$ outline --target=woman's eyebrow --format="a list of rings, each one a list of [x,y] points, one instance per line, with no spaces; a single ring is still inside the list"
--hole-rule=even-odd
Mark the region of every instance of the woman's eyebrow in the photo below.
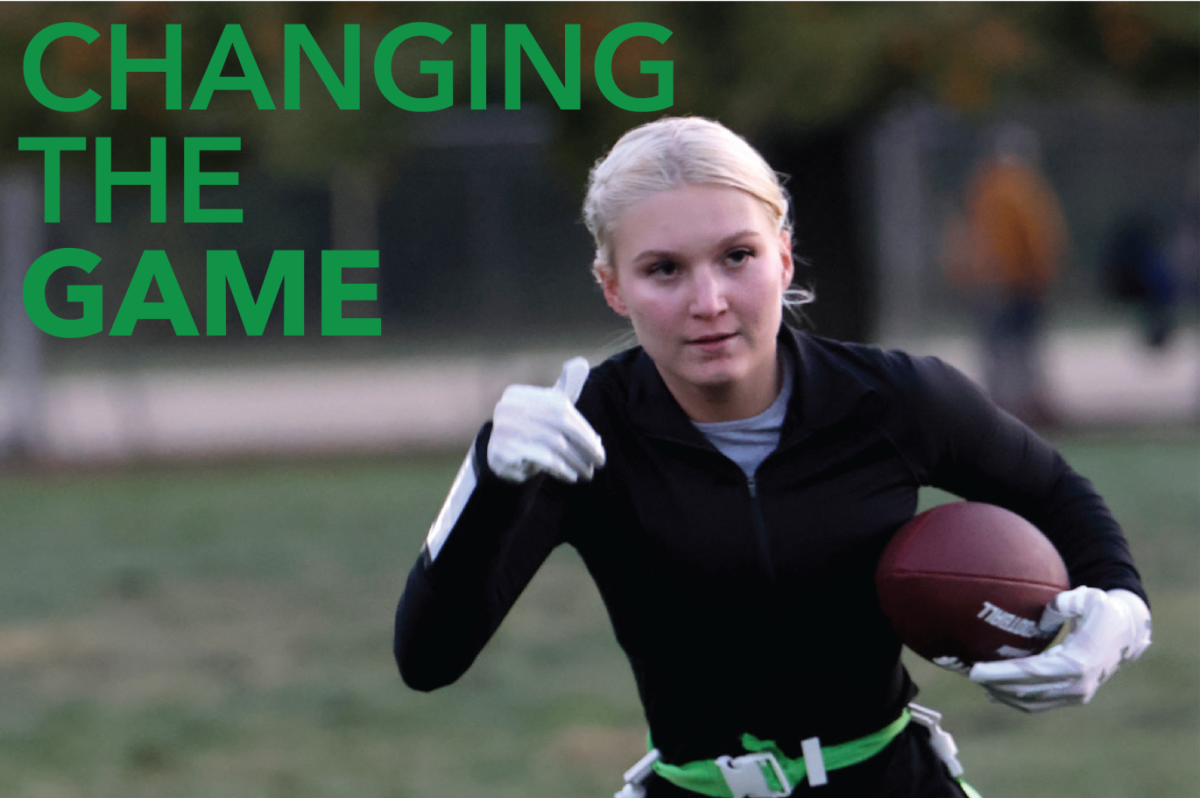
[[[652,249],[646,250],[639,253],[632,258],[632,262],[640,262],[650,260],[667,260],[675,258],[678,256],[676,252],[668,250],[661,250]]]
[[[713,248],[718,250],[726,248],[740,239],[747,237],[761,238],[760,232],[752,228],[746,228],[730,234],[717,241]],[[653,260],[670,259],[678,257],[678,253],[670,250],[648,249],[639,253],[632,258],[631,262],[641,262],[647,260]]]
[[[753,237],[758,238],[762,235],[756,230],[751,228],[747,228],[731,234],[723,238],[717,243],[716,248],[720,249],[728,246],[740,239],[747,237]]]

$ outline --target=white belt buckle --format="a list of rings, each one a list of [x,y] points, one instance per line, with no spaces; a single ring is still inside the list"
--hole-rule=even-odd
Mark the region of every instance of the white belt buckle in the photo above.
[[[793,787],[774,754],[770,752],[760,752],[732,758],[727,755],[719,757],[714,762],[719,767],[734,798],[785,798],[792,793]],[[770,788],[762,769],[763,764],[769,765],[782,788],[779,792]]]
[[[956,778],[961,777],[964,771],[957,757],[958,750],[952,736],[941,728],[940,723],[942,717],[941,713],[914,703],[909,703],[909,707],[913,721],[923,726],[930,731],[930,745],[946,765],[951,775]]]
[[[824,763],[823,754],[818,737],[811,737],[802,741],[802,754],[806,765],[807,777],[810,787],[822,786],[828,783],[828,777]]]
[[[643,785],[653,771],[653,764],[661,758],[659,750],[654,748],[644,756],[628,770],[624,773],[623,778],[625,784],[621,790],[614,794],[614,798],[645,798],[646,789]]]

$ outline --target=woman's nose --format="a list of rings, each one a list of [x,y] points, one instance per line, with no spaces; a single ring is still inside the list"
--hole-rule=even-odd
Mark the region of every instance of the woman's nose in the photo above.
[[[711,268],[699,268],[694,272],[692,306],[692,314],[699,316],[712,316],[723,312],[727,307],[724,282],[721,275]]]

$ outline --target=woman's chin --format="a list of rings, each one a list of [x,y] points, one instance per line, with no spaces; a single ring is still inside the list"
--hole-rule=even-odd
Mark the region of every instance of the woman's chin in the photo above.
[[[708,391],[716,391],[727,390],[735,386],[744,376],[744,369],[738,369],[737,364],[726,362],[712,362],[703,364],[699,364],[695,367],[687,370],[681,376],[690,385],[697,389]]]

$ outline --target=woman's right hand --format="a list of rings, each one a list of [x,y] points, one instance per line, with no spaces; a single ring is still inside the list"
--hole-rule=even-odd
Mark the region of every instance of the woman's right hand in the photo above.
[[[591,479],[595,469],[605,465],[605,452],[600,437],[574,405],[588,376],[589,367],[585,358],[577,357],[566,362],[557,383],[550,388],[511,384],[495,407],[492,430],[487,449],[487,464],[495,474],[506,481],[521,483],[537,473],[546,472],[560,480],[572,483]]]

